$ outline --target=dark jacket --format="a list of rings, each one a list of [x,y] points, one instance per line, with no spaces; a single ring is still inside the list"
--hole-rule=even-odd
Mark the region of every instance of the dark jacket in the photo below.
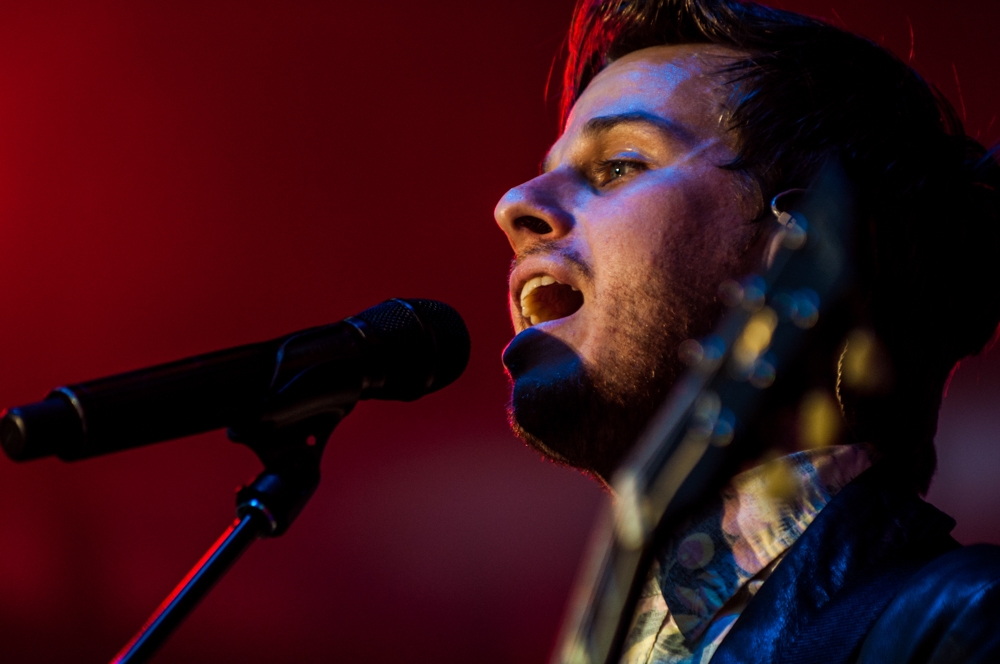
[[[712,664],[848,664],[903,664],[1000,663],[1000,547],[981,545],[963,548],[949,535],[955,521],[892,481],[884,464],[877,464],[840,491],[790,549],[734,625],[712,658]]]

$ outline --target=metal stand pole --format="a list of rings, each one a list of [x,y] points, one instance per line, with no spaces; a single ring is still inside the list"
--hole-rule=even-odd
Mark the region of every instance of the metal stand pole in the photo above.
[[[297,426],[276,429],[265,427],[237,432],[230,428],[229,437],[251,448],[265,465],[264,471],[250,484],[239,489],[236,496],[237,518],[151,616],[136,636],[120,651],[110,664],[138,664],[149,659],[221,577],[257,538],[281,536],[300,512],[318,486],[320,479],[319,467],[323,450],[335,426],[344,414],[334,413],[306,420]]]
[[[130,642],[112,659],[112,664],[136,664],[147,661],[237,559],[243,554],[262,532],[259,513],[251,512],[234,522],[205,554],[156,610]]]

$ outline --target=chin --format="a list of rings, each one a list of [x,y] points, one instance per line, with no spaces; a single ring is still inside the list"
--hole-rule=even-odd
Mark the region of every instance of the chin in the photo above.
[[[577,468],[606,482],[623,459],[659,403],[659,389],[653,398],[644,398],[615,389],[604,376],[590,368],[570,346],[542,330],[530,327],[516,336],[504,351],[503,357],[512,385],[508,414],[511,427],[517,436],[552,461]]]
[[[677,358],[677,345],[686,338],[708,332],[715,317],[712,301],[700,303],[692,297],[680,298],[658,283],[646,282],[637,288],[615,290],[614,308],[602,308],[596,298],[566,316],[542,320],[517,334],[502,354],[512,386],[508,414],[514,433],[551,460],[575,467],[607,480],[622,462],[684,368]],[[586,354],[573,347],[566,339],[585,340]],[[705,315],[697,321],[689,314],[694,309]],[[533,292],[548,295],[542,286]]]

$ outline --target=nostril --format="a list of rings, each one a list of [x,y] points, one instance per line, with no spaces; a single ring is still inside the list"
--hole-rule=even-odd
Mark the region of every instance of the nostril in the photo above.
[[[532,232],[540,235],[544,235],[552,232],[552,228],[550,224],[539,218],[531,216],[524,216],[516,218],[513,225],[517,228],[524,228]]]

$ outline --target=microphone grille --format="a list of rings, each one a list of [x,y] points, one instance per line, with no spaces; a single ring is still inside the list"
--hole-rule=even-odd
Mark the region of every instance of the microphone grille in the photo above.
[[[458,378],[467,366],[470,352],[470,338],[466,325],[456,310],[448,305],[438,301],[423,299],[391,299],[355,315],[372,330],[378,339],[384,361],[385,383],[364,398],[412,400],[448,385]]]
[[[434,337],[436,348],[435,376],[430,390],[437,390],[450,384],[460,376],[466,368],[469,360],[471,348],[471,339],[466,325],[460,314],[452,307],[439,301],[424,299],[409,299],[405,301],[413,308],[424,325]]]
[[[391,299],[369,308],[355,316],[362,320],[379,333],[380,337],[391,338],[399,334],[408,334],[413,330],[415,322],[414,317],[414,311],[402,304],[402,300]]]

